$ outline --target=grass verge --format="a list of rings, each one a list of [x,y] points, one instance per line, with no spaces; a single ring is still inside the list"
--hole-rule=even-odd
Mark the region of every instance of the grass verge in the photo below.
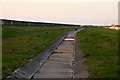
[[[2,70],[2,77],[4,78],[9,75],[16,69],[24,65],[27,61],[35,56],[48,46],[61,36],[62,34],[71,30],[71,29],[66,28],[54,27],[38,27],[32,26],[34,27],[24,26],[4,26],[2,29],[2,63],[3,61]]]
[[[77,34],[78,39],[80,43],[80,48],[82,49],[84,62],[87,64],[88,68],[89,78],[118,78],[118,68],[120,67],[118,61],[118,31],[114,30],[110,30],[102,28],[92,28],[84,30],[83,30],[78,33]]]

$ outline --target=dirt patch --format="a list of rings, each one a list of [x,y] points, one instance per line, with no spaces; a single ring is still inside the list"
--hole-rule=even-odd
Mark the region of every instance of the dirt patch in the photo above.
[[[78,79],[76,78],[88,78],[87,66],[85,65],[82,59],[82,55],[81,54],[82,52],[81,51],[78,43],[79,43],[76,37],[75,41],[76,39],[75,44],[75,48],[74,61],[73,65],[74,77],[74,78]]]

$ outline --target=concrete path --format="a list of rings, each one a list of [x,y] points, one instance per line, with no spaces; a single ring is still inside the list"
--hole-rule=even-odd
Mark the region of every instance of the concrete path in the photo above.
[[[75,40],[74,42],[75,33],[70,33],[62,42],[58,47],[53,53],[47,60],[39,70],[34,74],[33,79],[36,78],[68,78],[72,79],[73,77],[73,71],[72,67],[74,58],[73,56],[75,52],[74,48]]]

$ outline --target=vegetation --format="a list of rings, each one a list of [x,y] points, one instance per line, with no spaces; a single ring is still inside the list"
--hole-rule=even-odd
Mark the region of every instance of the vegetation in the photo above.
[[[118,78],[118,69],[120,66],[119,67],[120,61],[118,64],[118,31],[114,30],[110,30],[102,28],[92,28],[84,30],[81,31],[77,34],[79,42],[80,42],[80,46],[82,50],[83,54],[81,55],[83,55],[83,59],[85,63],[86,63],[88,68],[89,78]]]
[[[3,71],[2,75],[3,77],[4,78],[9,75],[16,69],[22,66],[28,61],[39,53],[48,46],[61,36],[63,34],[66,32],[70,31],[71,29],[66,28],[54,27],[41,27],[35,26],[31,27],[27,26],[4,26],[2,30],[2,42],[3,40],[2,46],[3,44],[2,49],[2,58],[3,65],[2,67]]]

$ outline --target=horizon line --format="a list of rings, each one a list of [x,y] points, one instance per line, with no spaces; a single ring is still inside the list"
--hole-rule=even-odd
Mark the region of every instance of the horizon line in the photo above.
[[[104,26],[113,25],[111,24],[88,24],[76,23],[63,22],[61,22],[55,21],[57,22],[51,21],[43,21],[33,20],[21,19],[17,19],[5,18],[0,18],[1,20],[6,19],[4,20],[9,20],[22,21],[31,22],[35,22],[48,23],[53,23],[60,24],[64,24],[77,25],[87,25],[100,26]]]

